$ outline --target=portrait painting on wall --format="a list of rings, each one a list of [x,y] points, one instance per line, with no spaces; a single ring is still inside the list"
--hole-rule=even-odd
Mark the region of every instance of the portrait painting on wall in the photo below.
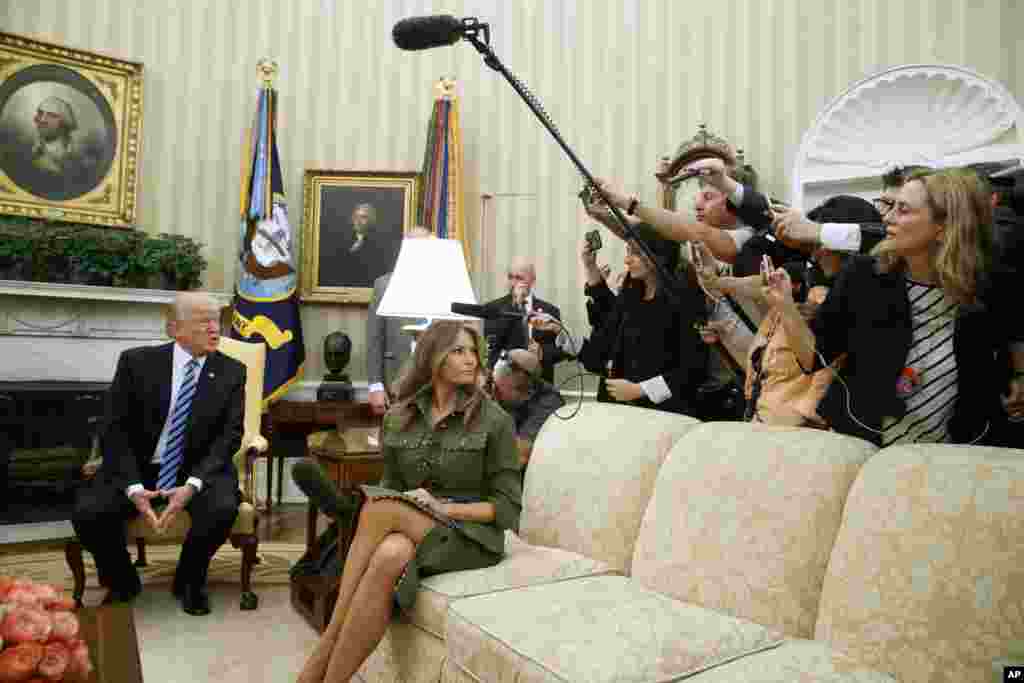
[[[125,227],[134,224],[142,110],[142,65],[5,33],[0,33],[0,213],[40,218]]]
[[[371,297],[374,280],[393,269],[404,234],[413,226],[419,174],[415,172],[388,172],[307,170],[304,179],[303,261],[301,297],[304,301],[368,303]]]

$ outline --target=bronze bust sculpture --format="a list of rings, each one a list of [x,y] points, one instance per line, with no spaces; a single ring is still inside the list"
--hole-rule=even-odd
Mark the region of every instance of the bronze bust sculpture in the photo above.
[[[344,371],[351,359],[352,343],[348,335],[337,330],[325,336],[323,350],[325,363],[329,371],[325,376],[317,391],[317,401],[345,401],[352,400],[353,394],[353,389],[349,376]]]

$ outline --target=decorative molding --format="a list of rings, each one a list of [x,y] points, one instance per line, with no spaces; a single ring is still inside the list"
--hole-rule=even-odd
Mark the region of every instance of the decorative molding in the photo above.
[[[37,282],[6,280],[0,280],[0,295],[42,297],[56,299],[81,299],[97,301],[111,301],[156,304],[171,304],[178,292],[166,290],[143,289]],[[223,305],[231,305],[234,295],[228,292],[208,292],[214,299]]]
[[[956,166],[983,161],[1000,161],[1024,157],[1024,145],[1020,141],[1023,120],[1021,107],[1006,87],[967,68],[947,65],[914,64],[891,68],[859,81],[831,102],[819,115],[803,137],[793,168],[791,201],[796,206],[803,206],[805,191],[812,186],[825,191],[825,196],[844,192],[844,186],[861,187],[893,166],[915,164],[937,167]]]

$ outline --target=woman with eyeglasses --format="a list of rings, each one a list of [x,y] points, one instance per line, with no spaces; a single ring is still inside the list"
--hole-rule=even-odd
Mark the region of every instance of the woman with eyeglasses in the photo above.
[[[830,387],[818,410],[834,430],[864,438],[882,446],[920,442],[984,443],[1001,410],[1024,416],[1024,320],[1011,306],[1017,284],[1016,274],[992,269],[991,203],[980,179],[970,171],[947,171],[910,173],[891,209],[884,215],[887,237],[867,256],[856,256],[840,275],[810,326],[803,320],[792,298],[787,274],[775,269],[770,278],[767,297],[779,306],[803,368],[820,367],[847,353],[844,369]],[[996,354],[1002,350],[1014,365],[1009,386],[1005,384],[1006,369],[996,366]]]
[[[660,280],[656,267],[634,240],[628,240],[624,262],[626,274],[618,294],[612,292],[597,264],[595,252],[584,246],[581,256],[587,282],[584,293],[592,299],[593,327],[591,335],[582,345],[579,358],[586,369],[601,376],[598,392],[598,401],[627,403],[631,405],[694,415],[696,390],[705,381],[708,352],[696,329],[703,315],[703,297],[690,272],[677,272],[680,262],[679,243],[660,237],[648,224],[640,223],[633,228],[664,268],[686,283],[670,293]]]

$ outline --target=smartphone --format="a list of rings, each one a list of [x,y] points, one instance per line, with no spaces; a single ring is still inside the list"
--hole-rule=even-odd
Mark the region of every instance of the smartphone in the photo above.
[[[592,252],[595,252],[601,249],[603,245],[599,229],[595,229],[585,233],[585,238],[588,250]]]
[[[770,275],[774,272],[774,267],[771,258],[767,255],[763,255],[761,265],[761,272],[762,284],[766,286],[769,284]]]

